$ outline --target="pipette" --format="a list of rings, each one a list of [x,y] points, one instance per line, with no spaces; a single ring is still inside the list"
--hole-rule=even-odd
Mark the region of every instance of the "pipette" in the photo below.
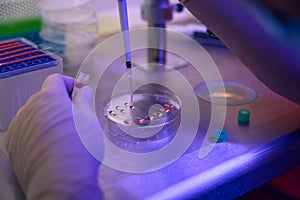
[[[125,50],[126,64],[127,73],[130,84],[130,93],[131,99],[130,98],[131,105],[133,101],[132,96],[132,73],[131,69],[132,65],[131,60],[131,54],[130,39],[129,28],[128,17],[127,4],[126,0],[118,0],[119,16],[121,27],[121,29],[123,33],[124,46]]]

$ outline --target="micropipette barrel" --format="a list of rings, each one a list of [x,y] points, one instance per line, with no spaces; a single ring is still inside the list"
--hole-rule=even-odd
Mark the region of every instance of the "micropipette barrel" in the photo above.
[[[123,35],[125,51],[126,63],[126,68],[129,69],[131,68],[131,52],[130,41],[129,28],[128,17],[127,4],[126,0],[118,0],[119,15],[121,26],[122,32],[123,30]]]

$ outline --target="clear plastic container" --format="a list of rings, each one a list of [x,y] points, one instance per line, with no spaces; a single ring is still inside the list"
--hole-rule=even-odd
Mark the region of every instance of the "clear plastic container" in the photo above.
[[[43,23],[40,35],[45,42],[44,47],[64,58],[64,70],[65,74],[73,76],[75,75],[79,66],[88,53],[93,49],[96,44],[98,36],[98,23],[97,12],[94,0],[41,0],[38,5],[39,10],[42,17]]]

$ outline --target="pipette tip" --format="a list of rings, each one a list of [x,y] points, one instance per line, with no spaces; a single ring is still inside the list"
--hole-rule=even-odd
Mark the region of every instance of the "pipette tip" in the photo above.
[[[132,66],[131,61],[126,61],[126,67],[127,69],[131,69]]]

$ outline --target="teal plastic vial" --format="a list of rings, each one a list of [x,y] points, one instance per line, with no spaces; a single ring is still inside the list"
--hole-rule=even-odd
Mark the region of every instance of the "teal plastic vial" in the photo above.
[[[238,111],[238,124],[241,125],[248,125],[250,120],[250,111],[246,109],[242,109]]]

